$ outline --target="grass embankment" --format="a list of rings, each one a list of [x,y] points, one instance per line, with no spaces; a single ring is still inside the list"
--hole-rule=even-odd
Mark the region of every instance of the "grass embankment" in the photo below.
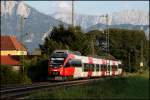
[[[149,99],[149,74],[150,73],[146,72],[141,74],[136,73],[132,74],[127,74],[126,77],[109,78],[102,80],[92,82],[85,85],[76,86],[70,87],[62,87],[50,89],[51,90],[46,89],[35,93],[36,94],[32,94],[28,97],[31,99],[53,99],[51,100],[56,99],[121,99],[119,98],[126,99]]]

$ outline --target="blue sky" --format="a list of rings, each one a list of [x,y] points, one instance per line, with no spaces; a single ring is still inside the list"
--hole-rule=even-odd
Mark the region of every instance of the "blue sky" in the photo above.
[[[149,11],[149,1],[75,1],[74,6],[75,4],[75,12],[77,13],[84,14],[97,15],[113,12],[120,11],[126,9],[139,9],[145,11]],[[25,1],[26,3],[35,8],[39,11],[44,13],[47,14],[51,14],[59,10],[65,11],[64,12],[69,10],[70,8],[71,10],[71,1]]]

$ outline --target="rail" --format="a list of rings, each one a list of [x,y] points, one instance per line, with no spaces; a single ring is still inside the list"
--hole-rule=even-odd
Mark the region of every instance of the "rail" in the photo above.
[[[38,85],[38,83],[26,85],[16,87],[12,88],[14,87],[4,88],[3,87],[0,91],[0,95],[1,95],[0,99],[14,99],[26,96],[30,93],[34,92],[36,90],[47,88],[49,88],[61,86],[71,86],[75,85],[84,84],[95,80],[99,80],[101,78],[94,78],[94,79],[78,80],[71,81],[59,82],[49,82],[39,83]]]

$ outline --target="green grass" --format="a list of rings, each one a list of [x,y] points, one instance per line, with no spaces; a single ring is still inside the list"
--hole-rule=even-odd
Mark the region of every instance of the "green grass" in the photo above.
[[[150,73],[146,72],[141,74],[137,73],[131,74],[127,74],[127,77],[123,77],[109,78],[102,80],[95,81],[84,85],[69,87],[62,87],[50,89],[49,90],[47,89],[40,91],[36,92],[35,94],[31,94],[29,97],[29,99],[53,99],[51,100],[56,99],[149,99],[149,74]]]

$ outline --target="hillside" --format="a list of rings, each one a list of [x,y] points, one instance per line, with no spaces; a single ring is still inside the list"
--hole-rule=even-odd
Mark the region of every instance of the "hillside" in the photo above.
[[[1,34],[4,35],[15,35],[20,41],[23,36],[24,43],[26,47],[27,47],[29,52],[33,51],[35,48],[39,48],[39,44],[43,44],[44,39],[51,31],[53,26],[58,26],[59,24],[63,24],[66,28],[70,22],[71,17],[69,13],[65,13],[57,12],[51,15],[51,16],[40,12],[34,8],[29,6],[23,1],[1,1]],[[109,23],[111,28],[116,28],[133,29],[137,29],[144,30],[145,33],[148,38],[149,34],[149,14],[146,12],[139,10],[125,10],[121,12],[114,12],[111,14],[109,14]],[[98,15],[89,15],[79,14],[75,14],[75,25],[80,25],[82,29],[83,30],[87,32],[95,29],[102,30],[106,28],[105,22],[105,18],[102,18]],[[24,24],[23,33],[25,34],[20,33],[20,25],[21,21],[19,15],[21,15],[25,17],[26,18]]]
[[[126,24],[117,24],[119,25],[115,24],[117,25],[109,25],[109,28],[116,28],[123,29],[136,30],[143,30],[145,33],[148,39],[149,37],[149,25],[140,25]],[[99,23],[99,24],[94,25],[86,29],[87,32],[93,30],[103,30],[107,28],[107,25]]]
[[[20,39],[21,35],[24,37],[24,42],[30,52],[31,51],[36,48],[38,48],[39,43],[42,43],[43,41],[43,37],[49,29],[53,27],[54,26],[58,26],[60,23],[66,26],[67,24],[64,23],[55,19],[50,16],[46,15],[42,13],[41,13],[35,9],[26,4],[22,1],[18,2],[12,1],[2,1],[1,6],[2,7],[1,11],[2,12],[1,17],[1,33],[4,35],[13,35],[17,36],[18,39]],[[18,16],[19,11],[24,15],[25,15],[24,17],[28,18],[26,19],[25,20],[23,33],[25,34],[20,34],[20,19],[19,14]],[[18,10],[21,8],[25,11],[23,12],[21,12],[22,10]],[[6,7],[5,10],[3,7]],[[28,33],[27,35],[24,33]]]

